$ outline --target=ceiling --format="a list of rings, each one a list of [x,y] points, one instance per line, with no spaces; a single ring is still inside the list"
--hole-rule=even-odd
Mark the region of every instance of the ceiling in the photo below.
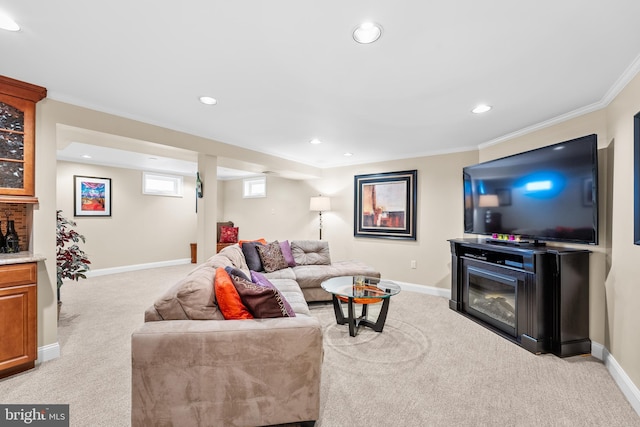
[[[46,87],[51,98],[235,145],[321,168],[343,166],[465,150],[605,106],[640,69],[640,32],[637,25],[640,3],[636,0],[585,1],[577,0],[523,2],[510,0],[405,1],[205,0],[180,3],[161,0],[90,2],[83,0],[0,1],[0,9],[19,22],[20,32],[0,31],[0,74]],[[355,26],[365,20],[380,23],[384,32],[376,44],[357,44],[350,35]],[[477,103],[488,103],[494,109],[481,115],[470,113]],[[216,98],[219,104],[207,107],[197,100],[204,95]],[[324,142],[316,146],[308,142],[316,137]]]

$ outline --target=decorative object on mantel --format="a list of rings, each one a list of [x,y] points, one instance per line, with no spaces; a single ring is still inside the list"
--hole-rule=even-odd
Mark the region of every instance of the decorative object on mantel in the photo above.
[[[61,303],[60,296],[60,289],[63,283],[63,279],[70,279],[78,281],[81,278],[87,279],[85,274],[90,268],[90,261],[86,253],[76,244],[81,241],[85,244],[85,236],[80,234],[72,228],[78,225],[74,222],[64,217],[61,210],[57,210],[57,240],[56,244],[57,248],[56,260],[57,264],[57,291],[58,307]],[[74,244],[67,246],[71,241]]]
[[[322,240],[322,211],[329,211],[331,208],[330,202],[330,198],[325,196],[321,196],[311,197],[310,200],[310,211],[315,211],[319,212],[319,240]]]

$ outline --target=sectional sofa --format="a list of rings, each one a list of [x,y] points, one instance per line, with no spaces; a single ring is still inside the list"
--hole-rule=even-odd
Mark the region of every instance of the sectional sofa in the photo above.
[[[320,383],[323,352],[322,329],[317,319],[311,316],[307,302],[330,300],[331,296],[319,286],[327,278],[344,275],[363,275],[379,277],[379,272],[359,261],[331,262],[328,243],[320,241],[292,241],[290,245],[295,265],[264,273],[295,313],[294,317],[256,318],[249,320],[226,320],[217,304],[214,284],[216,272],[225,267],[239,270],[251,276],[245,253],[239,244],[227,247],[196,268],[157,300],[145,313],[145,323],[132,333],[132,426],[164,425],[197,426],[259,426],[289,423],[313,425],[320,412]]]

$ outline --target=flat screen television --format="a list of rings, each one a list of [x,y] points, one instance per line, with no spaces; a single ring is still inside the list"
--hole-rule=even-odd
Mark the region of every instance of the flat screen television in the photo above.
[[[518,236],[520,240],[535,243],[542,241],[554,241],[593,245],[598,243],[598,175],[597,136],[594,134],[537,149],[463,168],[464,208],[464,233],[486,235],[491,237]]]

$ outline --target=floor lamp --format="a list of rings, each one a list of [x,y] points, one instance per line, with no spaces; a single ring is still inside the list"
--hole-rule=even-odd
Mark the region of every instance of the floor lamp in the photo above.
[[[319,239],[322,240],[322,211],[330,211],[330,198],[325,196],[310,197],[310,211],[315,211],[319,212]]]

